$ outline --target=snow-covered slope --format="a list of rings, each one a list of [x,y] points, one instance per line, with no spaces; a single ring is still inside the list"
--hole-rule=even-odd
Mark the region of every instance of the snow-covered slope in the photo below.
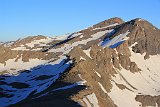
[[[58,60],[54,62],[43,64],[45,65],[40,65],[32,68],[14,76],[11,75],[7,76],[2,76],[0,77],[3,81],[3,78],[5,78],[4,84],[2,81],[1,88],[3,91],[2,95],[7,96],[0,99],[0,106],[7,106],[11,104],[14,104],[24,99],[29,95],[32,93],[33,94],[37,94],[43,91],[49,87],[52,83],[56,81],[57,78],[58,80],[59,75],[65,71],[65,70],[71,66],[72,61],[69,61],[69,59],[63,57]]]

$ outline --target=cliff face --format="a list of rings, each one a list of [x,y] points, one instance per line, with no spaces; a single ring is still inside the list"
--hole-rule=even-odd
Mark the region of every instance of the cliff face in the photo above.
[[[160,106],[159,92],[160,76],[159,70],[160,68],[160,30],[148,22],[140,18],[125,22],[119,18],[111,18],[86,29],[61,37],[50,38],[42,36],[29,37],[9,44],[7,43],[1,43],[0,48],[0,55],[4,57],[0,57],[0,93],[1,91],[0,100],[0,106],[21,106],[25,107],[34,106],[32,107],[43,106],[51,107],[55,106],[59,107],[63,106],[74,107],[78,106],[93,107],[133,107]]]

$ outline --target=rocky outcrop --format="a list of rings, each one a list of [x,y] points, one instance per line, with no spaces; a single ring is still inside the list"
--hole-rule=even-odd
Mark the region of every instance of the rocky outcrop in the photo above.
[[[137,95],[135,99],[139,102],[143,103],[142,104],[142,107],[151,106],[155,107],[158,106],[159,107],[160,103],[160,96],[156,96],[144,95]]]

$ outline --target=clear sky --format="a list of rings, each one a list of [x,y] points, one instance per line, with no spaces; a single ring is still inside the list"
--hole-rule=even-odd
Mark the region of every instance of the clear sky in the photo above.
[[[147,20],[157,27],[160,28],[160,0],[0,0],[0,41],[5,41],[14,40],[28,36],[37,35],[45,35],[47,36],[60,35],[80,30],[102,21],[113,17],[119,17],[126,21],[136,18],[142,18]]]

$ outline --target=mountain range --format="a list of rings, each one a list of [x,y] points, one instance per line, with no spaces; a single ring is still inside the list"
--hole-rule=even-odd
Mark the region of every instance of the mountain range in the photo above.
[[[85,29],[73,33],[55,37],[47,37],[42,35],[34,36],[30,36],[23,39],[19,39],[15,41],[7,42],[1,42],[0,45],[0,107],[78,107],[160,107],[160,30],[144,19],[138,18],[125,22],[120,18],[116,17],[101,22]]]

